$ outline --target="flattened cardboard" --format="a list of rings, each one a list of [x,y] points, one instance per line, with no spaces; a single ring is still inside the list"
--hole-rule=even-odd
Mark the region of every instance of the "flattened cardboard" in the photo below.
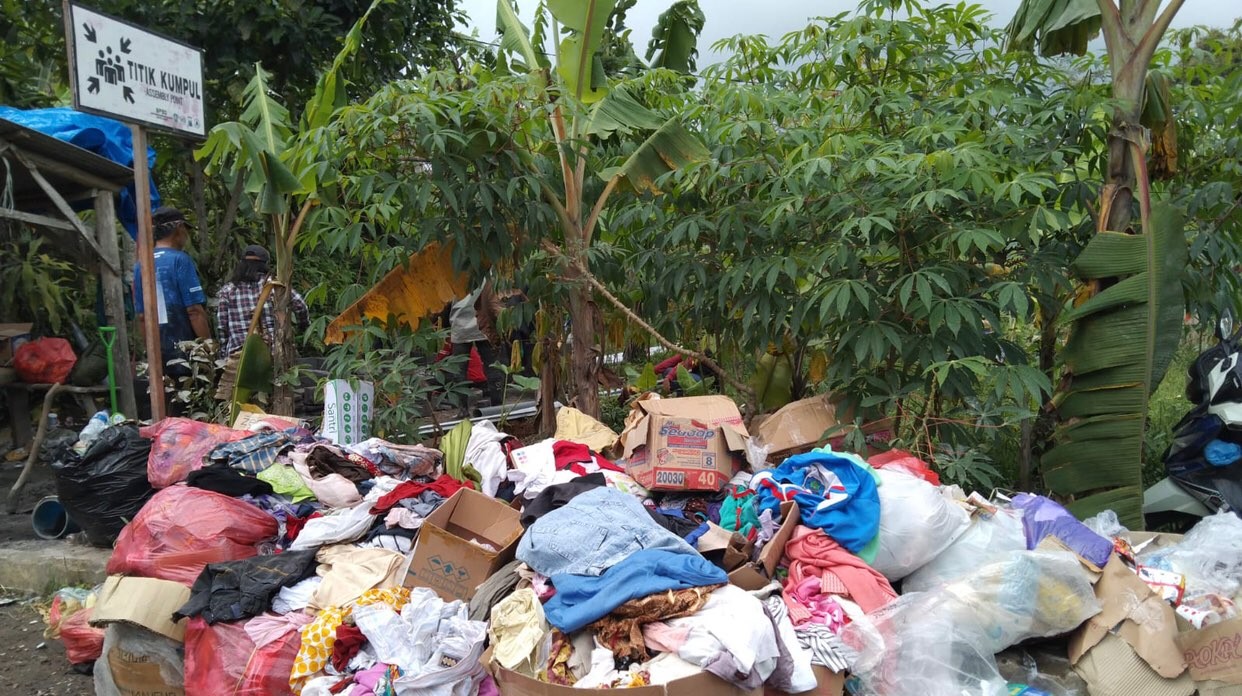
[[[1120,637],[1158,675],[1167,679],[1174,679],[1186,671],[1186,661],[1176,643],[1177,629],[1176,617],[1173,608],[1162,600],[1114,554],[1110,559],[1095,587],[1095,594],[1102,608],[1100,613],[1090,619],[1070,637],[1068,654],[1071,664],[1076,664],[1108,636]],[[1108,663],[1097,656],[1092,662],[1102,670],[1107,669]]]
[[[1177,643],[1189,668],[1190,673],[1195,682],[1217,682],[1223,685],[1242,686],[1242,619],[1235,619],[1201,629],[1184,632],[1177,637]]]
[[[776,534],[763,548],[757,563],[748,563],[728,574],[730,583],[748,591],[758,591],[769,584],[784,553],[785,547],[800,522],[800,511],[796,502],[791,501],[781,504],[782,523]]]
[[[618,693],[623,693],[627,696],[763,696],[763,687],[750,691],[744,691],[712,674],[705,672],[673,681],[663,685],[629,688],[622,691],[610,689],[579,689],[542,682],[505,669],[492,662],[491,671],[503,696],[614,696]]]
[[[748,433],[735,403],[726,396],[716,395],[667,399],[647,398],[634,403],[621,439],[628,472],[638,483],[649,490],[685,490],[718,491],[741,469]]]
[[[518,541],[524,531],[520,524],[520,513],[504,503],[469,489],[461,489],[432,513],[422,525],[416,545],[410,554],[405,587],[429,587],[446,601],[459,600],[468,601],[474,594],[478,586],[499,568],[513,559]],[[485,542],[497,550],[490,551],[470,541]]]
[[[184,640],[186,621],[172,622],[171,616],[187,602],[191,594],[191,589],[180,583],[157,579],[126,576],[109,576],[98,594],[95,607],[89,622],[92,626],[101,627],[113,623],[126,623],[138,626],[179,642]]]
[[[1139,657],[1126,641],[1113,634],[1107,634],[1074,665],[1074,670],[1087,682],[1091,696],[1191,696],[1195,691],[1195,685],[1189,674],[1182,674],[1179,678],[1169,679],[1161,676],[1145,661]]]

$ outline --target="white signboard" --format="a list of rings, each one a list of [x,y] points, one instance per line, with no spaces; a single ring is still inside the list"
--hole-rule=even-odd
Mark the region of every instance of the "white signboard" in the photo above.
[[[71,3],[67,7],[74,105],[78,109],[113,117],[124,121],[201,137],[205,135],[204,100],[201,50],[153,33],[128,23]]]

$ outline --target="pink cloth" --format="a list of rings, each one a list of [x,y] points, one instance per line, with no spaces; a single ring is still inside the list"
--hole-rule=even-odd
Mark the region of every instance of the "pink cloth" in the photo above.
[[[500,696],[499,689],[491,675],[486,675],[479,685],[478,696]]]
[[[787,588],[784,598],[789,611],[791,622],[796,627],[810,622],[826,626],[836,634],[845,624],[844,611],[831,594],[824,591],[820,580],[810,576],[801,584],[791,590]]]
[[[354,683],[348,692],[348,696],[375,696],[375,689],[388,673],[390,665],[379,663],[368,669],[357,672],[353,677]]]
[[[787,596],[803,585],[811,577],[819,583],[821,593],[845,587],[849,597],[867,613],[877,610],[895,599],[897,595],[885,577],[862,560],[842,547],[820,530],[798,526],[785,548],[785,554],[788,560],[789,576],[784,585]]]
[[[250,619],[244,625],[244,630],[257,648],[261,648],[283,637],[291,631],[300,629],[313,621],[315,617],[301,612],[292,612],[283,616],[269,612]]]
[[[666,652],[677,653],[688,638],[691,629],[690,625],[674,627],[664,622],[658,621],[642,625],[643,638],[648,648],[660,652]]]

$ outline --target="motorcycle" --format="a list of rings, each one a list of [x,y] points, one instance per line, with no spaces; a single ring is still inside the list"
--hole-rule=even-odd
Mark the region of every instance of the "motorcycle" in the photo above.
[[[1148,529],[1179,532],[1187,530],[1203,517],[1222,511],[1231,511],[1242,516],[1242,329],[1234,332],[1232,314],[1227,309],[1220,318],[1215,331],[1217,343],[1199,355],[1188,371],[1186,397],[1194,406],[1174,428],[1173,442],[1162,456],[1167,477],[1145,491],[1143,509]]]

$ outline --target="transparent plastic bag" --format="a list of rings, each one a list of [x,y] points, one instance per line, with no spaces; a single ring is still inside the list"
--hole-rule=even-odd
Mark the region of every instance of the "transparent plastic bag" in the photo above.
[[[143,628],[122,623],[108,625],[105,633],[101,658],[96,663],[94,670],[95,696],[136,696],[140,694],[167,694],[182,693],[184,682],[182,644]]]
[[[900,580],[936,557],[966,531],[970,524],[970,518],[965,509],[942,496],[938,488],[923,480],[897,470],[882,469],[877,472],[880,479],[879,494],[881,509],[878,549],[872,566],[892,581]]]
[[[861,655],[853,670],[868,696],[990,696],[1007,694],[1006,681],[1001,677],[993,655],[1024,640],[1062,635],[1100,611],[1088,575],[1072,554],[1062,552],[1016,551],[1004,555],[960,581],[932,591],[906,594],[882,609],[848,625],[841,638]]]
[[[1227,598],[1235,597],[1242,585],[1242,518],[1231,512],[1221,512],[1204,518],[1189,531],[1180,543],[1140,556],[1140,563],[1181,573],[1187,577],[1187,595],[1214,594]]]
[[[1083,521],[1083,524],[1087,526],[1090,530],[1105,538],[1112,539],[1128,534],[1129,530],[1121,524],[1117,515],[1113,510],[1104,510],[1096,515]]]
[[[974,519],[967,530],[943,552],[904,579],[902,587],[904,592],[914,592],[929,591],[941,585],[953,582],[968,576],[1007,553],[1025,550],[1026,542],[1020,512],[1000,508],[994,515]]]

